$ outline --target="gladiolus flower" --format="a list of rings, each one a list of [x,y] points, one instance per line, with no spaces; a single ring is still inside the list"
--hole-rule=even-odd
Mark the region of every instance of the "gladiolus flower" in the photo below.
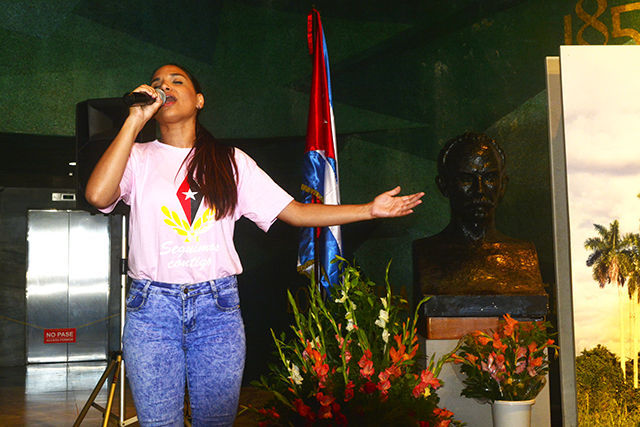
[[[477,338],[477,342],[481,345],[486,345],[492,340],[488,337],[484,336],[478,336]]]
[[[374,368],[373,367],[373,363],[371,360],[366,360],[363,364],[359,365],[362,367],[360,371],[361,375],[367,379],[371,377],[375,372]]]
[[[441,385],[440,380],[434,376],[434,375],[430,370],[426,369],[421,372],[420,379],[421,377],[421,382],[433,388],[434,390],[439,388]]]
[[[396,378],[401,377],[402,373],[400,369],[397,365],[393,364],[384,371],[389,375],[390,378]]]
[[[375,373],[373,366],[373,362],[370,360],[372,356],[371,351],[367,349],[358,363],[361,369],[360,371],[362,376],[368,379]]]
[[[354,321],[353,323],[352,319],[347,319],[348,322],[346,326],[346,330],[350,332],[351,331],[355,328]]]
[[[456,364],[463,363],[465,359],[456,354],[452,354],[451,357],[452,358],[454,363]]]
[[[528,374],[532,377],[536,376],[537,373],[536,368],[541,366],[543,361],[543,357],[539,357],[537,358],[530,358],[529,361],[529,365],[527,369]]]
[[[354,391],[355,385],[351,379],[347,385],[346,384],[345,391],[345,396],[344,401],[347,402],[353,398],[354,396]]]
[[[389,374],[385,371],[380,372],[378,375],[379,380],[380,380],[377,386],[378,390],[380,391],[383,396],[384,400],[386,400],[386,396],[391,386],[389,379]]]
[[[296,365],[292,363],[291,365],[290,372],[290,376],[289,378],[297,385],[301,385],[303,382],[303,378],[300,373],[300,370],[297,365]]]
[[[296,398],[293,402],[297,412],[304,418],[308,418],[312,417],[313,414],[310,407],[304,404],[304,403],[300,398]]]
[[[418,383],[414,388],[412,392],[413,397],[417,399],[418,398],[420,398],[423,394],[426,388],[426,386],[422,383]]]
[[[390,335],[387,329],[384,329],[382,333],[382,338],[385,343],[388,343],[389,337]]]
[[[321,405],[324,406],[328,406],[335,401],[335,397],[330,395],[326,395],[322,392],[320,391],[316,394],[316,398]]]
[[[397,350],[392,347],[389,352],[390,358],[395,365],[396,363],[412,359],[417,351],[417,345],[410,354],[406,354],[406,346],[402,342],[402,337],[399,335],[395,335],[394,338],[398,346]]]
[[[434,415],[435,415],[439,418],[451,418],[454,414],[453,412],[449,411],[445,408],[435,408],[433,411]]]
[[[331,411],[331,407],[325,406],[323,406],[319,408],[318,413],[318,417],[321,419],[329,419],[333,416]]]
[[[313,369],[319,377],[325,376],[328,374],[329,370],[329,365],[327,364],[318,363],[313,366]]]
[[[275,408],[261,408],[263,409],[259,409],[259,413],[260,413],[265,416],[267,416],[275,420],[279,420],[280,416],[275,410]]]
[[[502,343],[498,334],[496,333],[494,333],[493,348],[502,352],[503,352],[507,349],[507,345]]]
[[[389,312],[385,310],[380,310],[378,319],[375,322],[376,325],[384,329],[389,319]]]
[[[465,358],[470,362],[473,364],[475,364],[478,359],[478,357],[473,355],[469,353],[466,353]]]
[[[361,386],[360,391],[366,393],[366,394],[370,394],[376,391],[378,389],[377,388],[376,384],[370,381]]]
[[[504,332],[505,336],[512,336],[514,331],[515,326],[517,325],[518,321],[513,319],[509,314],[506,314],[502,317],[504,317],[505,323],[504,328]]]

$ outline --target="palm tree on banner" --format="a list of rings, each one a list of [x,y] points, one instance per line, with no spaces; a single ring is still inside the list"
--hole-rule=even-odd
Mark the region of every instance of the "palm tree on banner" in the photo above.
[[[629,233],[623,237],[623,245],[626,249],[623,250],[624,258],[626,258],[623,263],[623,272],[627,279],[626,282],[631,309],[630,312],[630,317],[632,329],[633,363],[634,388],[638,388],[639,375],[638,368],[638,337],[640,330],[638,323],[639,318],[638,313],[638,305],[640,301],[640,234],[634,233]]]
[[[587,266],[592,267],[592,275],[602,289],[609,284],[618,284],[618,293],[621,309],[619,310],[620,334],[621,353],[620,360],[622,372],[626,379],[625,368],[626,353],[625,350],[625,339],[624,316],[622,308],[625,301],[622,291],[625,281],[624,271],[622,266],[627,264],[628,258],[623,252],[624,247],[619,230],[619,224],[618,220],[614,220],[610,225],[608,229],[602,225],[593,224],[599,236],[588,238],[584,244],[585,248],[592,251],[586,262]]]

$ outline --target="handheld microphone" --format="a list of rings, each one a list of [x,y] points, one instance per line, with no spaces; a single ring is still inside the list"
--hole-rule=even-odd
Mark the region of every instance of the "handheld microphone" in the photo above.
[[[141,105],[149,105],[155,102],[154,98],[146,93],[142,92],[132,92],[124,95],[122,99],[124,103],[128,106]],[[155,89],[163,104],[166,102],[166,94],[159,88],[155,88]]]

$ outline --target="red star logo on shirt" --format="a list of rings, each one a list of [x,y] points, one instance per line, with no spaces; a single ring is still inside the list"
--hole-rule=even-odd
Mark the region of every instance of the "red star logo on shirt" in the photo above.
[[[197,212],[203,198],[202,194],[200,194],[198,186],[196,185],[194,181],[185,177],[185,178],[178,189],[176,195],[190,225],[191,225],[195,219]]]

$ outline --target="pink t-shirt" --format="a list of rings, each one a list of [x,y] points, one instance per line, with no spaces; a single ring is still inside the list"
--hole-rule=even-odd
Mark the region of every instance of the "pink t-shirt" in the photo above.
[[[144,144],[134,144],[120,186],[121,199],[131,207],[129,223],[129,275],[134,278],[181,284],[201,282],[241,273],[242,267],[233,242],[235,221],[244,215],[266,232],[279,214],[294,198],[277,185],[247,154],[236,148],[235,157],[237,168],[238,204],[232,215],[215,221],[215,215],[200,194],[190,188],[186,175],[185,159],[191,149],[174,147],[155,140]],[[107,213],[112,211],[117,202],[101,211]]]

